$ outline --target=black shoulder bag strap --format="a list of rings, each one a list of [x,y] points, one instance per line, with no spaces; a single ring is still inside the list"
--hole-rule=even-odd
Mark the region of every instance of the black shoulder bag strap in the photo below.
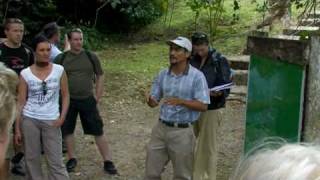
[[[96,66],[95,66],[93,58],[91,52],[87,50],[85,50],[85,52],[89,59],[92,65],[95,75],[97,74]]]

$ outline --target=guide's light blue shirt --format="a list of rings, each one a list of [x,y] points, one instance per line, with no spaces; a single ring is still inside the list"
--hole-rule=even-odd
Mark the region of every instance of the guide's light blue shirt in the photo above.
[[[178,98],[186,100],[197,100],[205,104],[210,104],[209,92],[206,80],[202,72],[198,70],[190,65],[188,67],[184,73],[177,75],[171,72],[169,68],[161,71],[158,76],[154,80],[152,86],[151,94],[150,95],[159,101],[163,98]],[[183,123],[187,123],[196,121],[199,117],[200,113],[199,111],[192,110],[184,106],[177,105],[179,106],[168,105],[163,103],[160,109],[160,119],[170,122]]]

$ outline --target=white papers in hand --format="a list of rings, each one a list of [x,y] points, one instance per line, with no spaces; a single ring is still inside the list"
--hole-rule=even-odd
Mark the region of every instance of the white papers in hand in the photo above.
[[[216,86],[210,89],[210,91],[219,91],[227,89],[231,89],[233,85],[233,82],[225,84],[217,86]]]

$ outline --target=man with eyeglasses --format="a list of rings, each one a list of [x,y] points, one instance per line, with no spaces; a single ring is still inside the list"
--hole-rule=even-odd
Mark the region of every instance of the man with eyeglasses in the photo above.
[[[75,158],[74,147],[74,131],[78,114],[80,114],[80,118],[82,125],[85,134],[93,135],[99,151],[104,161],[104,171],[111,175],[116,175],[118,173],[111,159],[111,152],[107,141],[103,131],[103,122],[98,110],[97,105],[102,98],[104,78],[103,71],[98,57],[93,53],[83,49],[83,34],[80,28],[72,29],[68,34],[67,33],[71,49],[57,56],[55,63],[63,65],[68,76],[68,80],[70,95],[70,104],[66,119],[62,127],[62,131],[67,148],[68,161],[67,161],[66,165],[68,172],[72,172],[77,165],[77,159]],[[95,78],[95,87],[93,89],[94,82]],[[95,89],[95,93],[92,92]]]
[[[146,171],[145,180],[160,180],[165,167],[170,160],[173,166],[173,180],[192,180],[193,158],[195,139],[193,129],[193,125],[200,115],[200,111],[205,111],[210,102],[207,84],[205,78],[201,72],[195,68],[189,65],[188,60],[191,54],[192,48],[191,42],[186,37],[178,37],[175,39],[167,42],[169,46],[169,57],[170,67],[161,71],[154,80],[150,94],[146,94],[146,102],[151,107],[159,106],[161,98],[163,101],[160,108],[160,115],[159,120],[152,130],[151,139],[147,146]]]
[[[2,62],[9,68],[15,71],[19,75],[22,70],[27,67],[34,63],[34,57],[31,48],[30,48],[22,42],[24,33],[24,26],[23,22],[19,19],[15,18],[9,18],[4,21],[4,32],[6,36],[3,43],[0,43],[0,62]],[[13,164],[11,171],[14,174],[24,176],[25,174],[20,163],[23,157],[22,147],[18,145],[14,144],[15,155],[11,161]]]
[[[210,102],[207,111],[201,113],[199,120],[195,123],[194,128],[195,134],[197,138],[197,144],[195,152],[193,178],[201,180],[215,180],[216,178],[218,154],[217,135],[217,130],[222,117],[222,109],[225,107],[226,99],[229,93],[229,89],[225,89],[217,91],[210,90]],[[205,76],[209,89],[222,85],[231,84],[231,73],[229,65],[226,58],[224,57],[214,49],[209,46],[209,40],[207,34],[200,32],[196,32],[192,35],[193,55],[190,64],[201,71]]]

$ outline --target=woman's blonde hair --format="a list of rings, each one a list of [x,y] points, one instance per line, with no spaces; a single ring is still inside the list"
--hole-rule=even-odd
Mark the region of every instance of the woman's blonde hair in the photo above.
[[[276,146],[260,148],[265,145],[263,145],[258,148],[259,149],[250,155],[241,160],[239,165],[230,180],[320,180],[320,146],[309,144],[293,144],[283,143],[281,146],[278,142]],[[271,144],[269,143],[267,146]]]
[[[3,133],[8,131],[9,125],[10,127],[15,117],[16,109],[16,100],[18,77],[16,73],[10,69],[6,68],[0,61],[0,134],[4,134]]]

